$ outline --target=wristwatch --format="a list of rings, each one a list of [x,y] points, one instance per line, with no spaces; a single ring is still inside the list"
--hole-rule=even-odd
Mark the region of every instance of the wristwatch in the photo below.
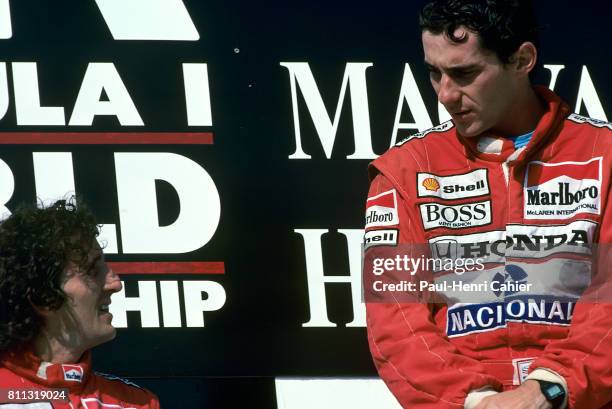
[[[545,397],[547,401],[551,403],[553,409],[559,409],[563,403],[565,399],[566,394],[563,386],[557,383],[549,382],[541,380],[535,380],[540,384],[540,388],[542,393]]]

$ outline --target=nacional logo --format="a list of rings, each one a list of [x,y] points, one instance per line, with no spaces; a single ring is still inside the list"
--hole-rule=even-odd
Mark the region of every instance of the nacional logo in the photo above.
[[[478,169],[461,175],[440,176],[429,173],[417,173],[417,197],[434,197],[446,200],[451,200],[475,197],[484,196],[490,193],[487,177],[487,169]]]
[[[83,382],[83,371],[82,367],[78,365],[74,365],[62,364],[62,369],[64,374],[64,378],[66,381],[79,382]]]
[[[426,230],[441,227],[453,229],[459,229],[490,224],[492,219],[491,212],[491,201],[480,202],[457,205],[444,205],[436,203],[419,204],[423,225]]]
[[[381,229],[379,230],[375,230],[367,231],[364,236],[364,245],[366,249],[370,247],[375,246],[384,245],[393,246],[397,245],[398,241],[398,229]]]
[[[385,226],[390,226],[399,224],[399,219],[397,209],[396,189],[392,189],[367,199],[366,208],[366,220],[365,228],[367,229],[372,227]]]
[[[601,169],[602,157],[597,157],[585,162],[573,162],[547,163],[536,161],[528,163],[524,184],[524,219],[567,219],[579,214],[600,214],[601,178]]]
[[[570,325],[575,305],[573,301],[550,300],[548,296],[531,296],[527,298],[518,298],[510,301],[481,304],[462,304],[448,310],[448,314],[446,333],[449,338],[468,335],[472,333],[486,332],[506,327],[508,322],[525,322],[564,326]]]

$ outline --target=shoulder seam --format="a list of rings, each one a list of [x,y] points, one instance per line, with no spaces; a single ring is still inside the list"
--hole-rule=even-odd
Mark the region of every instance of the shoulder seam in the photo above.
[[[103,378],[113,381],[119,381],[127,385],[135,387],[139,389],[144,390],[144,388],[143,388],[137,384],[127,379],[114,375],[95,371],[94,374]]]
[[[584,124],[603,129],[603,128],[607,128],[612,130],[612,123],[603,120],[595,119],[574,113],[570,113],[565,119],[577,124],[582,125]]]
[[[401,140],[393,146],[397,147],[401,146],[413,139],[421,139],[425,138],[428,134],[435,133],[442,133],[447,131],[453,128],[454,124],[451,119],[429,129],[411,135]]]

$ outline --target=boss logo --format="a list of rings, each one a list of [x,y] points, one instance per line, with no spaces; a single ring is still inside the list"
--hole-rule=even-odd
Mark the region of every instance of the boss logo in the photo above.
[[[486,225],[491,223],[491,201],[480,202],[458,205],[444,205],[436,203],[420,204],[420,211],[425,230],[441,227],[453,229],[458,229]]]

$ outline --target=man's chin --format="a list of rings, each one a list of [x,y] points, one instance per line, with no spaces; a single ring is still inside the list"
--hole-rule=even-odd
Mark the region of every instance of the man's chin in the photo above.
[[[100,335],[96,340],[95,347],[113,340],[116,336],[117,331],[114,327],[110,326],[109,327],[111,328],[105,329],[104,334],[100,334]]]
[[[474,123],[467,124],[455,123],[457,130],[458,133],[462,136],[466,138],[473,138],[483,133],[482,127],[481,127]]]

